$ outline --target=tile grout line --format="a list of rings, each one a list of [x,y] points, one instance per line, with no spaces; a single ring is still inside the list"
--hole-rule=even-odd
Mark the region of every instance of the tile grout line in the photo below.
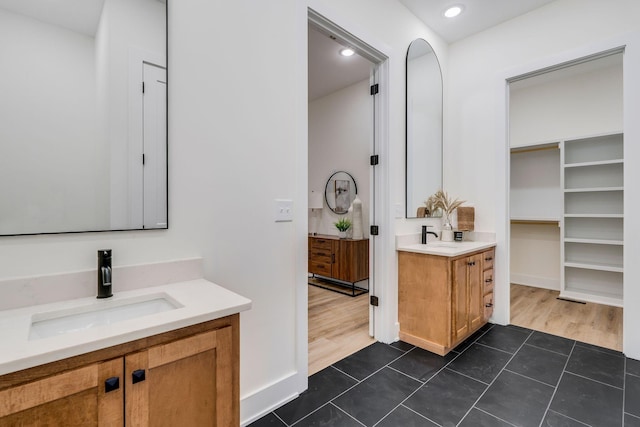
[[[530,338],[534,331],[530,329],[528,335],[523,342],[518,348],[511,356],[509,360],[506,362],[504,366],[491,382],[480,395],[475,401],[456,425],[459,426],[460,424],[466,417],[476,405],[483,396],[484,396],[491,386],[497,379],[500,375],[506,368],[506,367],[513,359],[520,350],[525,344],[526,341]]]
[[[568,355],[566,354],[561,353],[557,351],[551,350],[546,348],[531,344],[527,343],[524,343],[527,345],[534,348],[547,351],[552,353],[568,357]]]
[[[459,375],[483,384],[488,387],[491,384],[486,382],[470,376],[466,374],[460,372],[452,368],[448,367],[445,368],[452,372]]]
[[[565,375],[566,369],[576,346],[576,342],[574,340],[574,343],[570,352],[569,356],[568,356],[564,366],[557,384],[553,392],[546,409],[545,410],[545,416],[549,410],[554,398],[556,394],[562,379]],[[544,414],[543,417],[541,421],[540,422],[539,427],[543,427],[542,425],[544,421]]]
[[[504,370],[508,372],[518,376],[524,378],[531,380],[540,384],[554,388],[557,387],[557,383],[555,386],[551,384],[549,384],[537,379],[529,377],[523,374],[505,368]]]
[[[624,378],[623,381],[623,387],[613,386],[615,385],[610,384],[581,375],[571,371],[563,371],[574,376],[587,380],[603,385],[610,387],[615,388],[618,390],[624,391]]]
[[[455,357],[443,366],[419,387],[409,395],[390,411],[377,422],[374,425],[374,427],[377,425],[399,407],[404,406],[411,410],[412,409],[407,406],[403,404],[427,384],[432,379],[446,368],[451,363],[462,355],[469,348],[488,332],[493,328],[493,325],[481,334],[465,348],[462,352],[458,353]],[[441,424],[435,423],[439,426]]]
[[[512,423],[505,420],[480,408],[475,408],[475,409],[488,415],[491,417],[499,420],[514,427],[518,427]],[[472,408],[473,410],[473,407]]]
[[[330,401],[327,405],[331,405],[358,423],[364,427],[366,427],[366,425],[356,418],[350,414],[345,411],[341,408]]]
[[[272,412],[276,418],[282,422],[285,426],[289,427],[291,426],[280,417],[276,414],[275,410],[273,411]]]
[[[548,409],[547,412],[551,412],[559,415],[562,417],[569,419],[587,427],[591,427],[590,425],[576,419],[560,413],[554,410]]]

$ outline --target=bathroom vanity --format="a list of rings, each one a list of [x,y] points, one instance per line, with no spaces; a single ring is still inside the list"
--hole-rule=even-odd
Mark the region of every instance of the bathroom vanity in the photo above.
[[[128,425],[145,426],[181,425],[222,426],[239,425],[239,312],[251,308],[249,300],[203,279],[117,293],[110,300],[86,298],[28,307],[0,312],[0,425],[47,425],[118,426]],[[151,312],[123,319],[127,306]],[[159,300],[165,300],[169,307],[158,306]]]
[[[435,242],[424,245],[420,244],[398,245],[398,313],[400,329],[399,339],[424,349],[443,356],[487,323],[493,312],[493,266],[495,254],[495,242]]]

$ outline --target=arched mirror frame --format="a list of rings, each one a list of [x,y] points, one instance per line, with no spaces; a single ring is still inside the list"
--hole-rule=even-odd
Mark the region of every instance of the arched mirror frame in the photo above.
[[[343,215],[348,213],[348,209],[358,193],[357,184],[353,176],[349,173],[345,171],[336,171],[329,177],[325,186],[325,202],[331,211],[339,215]],[[343,203],[339,203],[340,195],[336,195],[336,193],[341,193],[344,195],[344,199]],[[339,186],[339,181],[343,181],[347,184]]]
[[[426,40],[419,38],[411,42],[407,51],[406,62],[406,113],[405,178],[405,212],[406,218],[418,218],[418,209],[425,206],[427,198],[442,188],[443,176],[443,132],[443,82],[440,64],[434,50]],[[416,79],[417,63],[410,61],[424,57],[432,52],[435,61],[431,61],[431,73],[439,87],[434,90],[440,93],[437,97],[437,104],[433,103],[426,111],[439,110],[434,117],[427,117],[420,121],[415,120],[412,116],[414,112],[414,105],[412,96],[420,92],[428,93],[428,88],[416,88],[414,84]],[[432,140],[427,140],[428,134],[424,133],[425,146],[416,145],[416,130],[431,131]],[[437,176],[437,181],[430,186],[428,173],[435,171],[431,176]],[[429,216],[435,217],[442,216],[441,212],[429,213]],[[429,124],[436,123],[435,130],[428,128]],[[418,124],[423,125],[424,129],[416,129]],[[421,188],[416,188],[416,184],[420,184]],[[420,200],[415,194],[420,194]],[[432,66],[437,65],[437,69]]]

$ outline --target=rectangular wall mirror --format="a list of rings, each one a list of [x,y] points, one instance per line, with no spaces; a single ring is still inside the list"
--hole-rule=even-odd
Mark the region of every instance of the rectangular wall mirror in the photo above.
[[[167,0],[0,0],[0,154],[0,235],[11,235],[167,228]]]

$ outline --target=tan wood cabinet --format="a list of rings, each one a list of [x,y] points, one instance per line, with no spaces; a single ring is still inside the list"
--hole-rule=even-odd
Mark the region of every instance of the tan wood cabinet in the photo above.
[[[239,315],[231,316],[82,355],[0,377],[0,426],[28,426],[32,425],[67,426],[165,426],[186,425],[209,426],[239,426]]]
[[[488,319],[486,307],[487,303],[486,298],[490,295],[492,305],[493,290],[489,291],[485,281],[490,273],[492,286],[493,249],[489,249],[457,257],[448,257],[400,251],[398,255],[398,288],[398,314],[400,326],[400,339],[404,341],[443,356],[486,323]]]
[[[367,279],[369,274],[369,239],[340,239],[334,236],[317,235],[319,236],[309,236],[308,251],[309,257],[308,264],[310,273],[328,278],[350,283],[355,283]]]

